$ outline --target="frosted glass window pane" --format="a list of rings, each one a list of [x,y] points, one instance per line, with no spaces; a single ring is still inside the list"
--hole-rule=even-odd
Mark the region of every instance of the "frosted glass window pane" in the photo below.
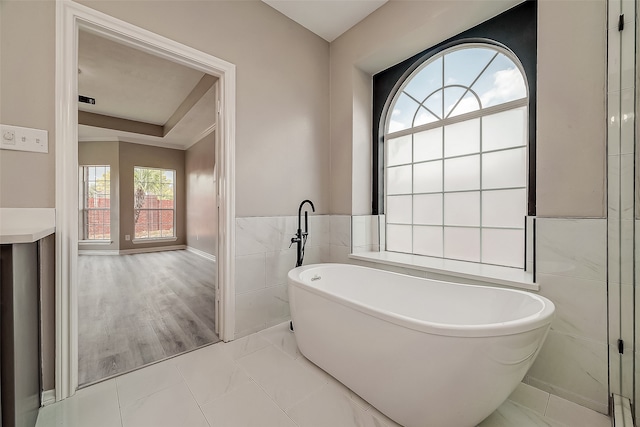
[[[411,163],[412,159],[412,144],[411,135],[407,135],[402,137],[391,139],[385,142],[387,149],[387,165],[390,166]]]
[[[452,259],[480,262],[480,229],[468,228],[444,227],[444,257]]]
[[[499,54],[471,88],[479,95],[482,104],[482,108],[501,104],[526,97],[526,88],[522,74],[516,65],[508,58],[503,54]]]
[[[522,187],[526,186],[526,147],[514,149],[485,154],[483,154],[482,177],[482,186],[486,189],[494,188],[517,187]]]
[[[443,215],[442,194],[429,194],[427,195],[415,195],[413,199],[413,224],[436,225],[442,225]]]
[[[482,262],[487,263],[522,268],[524,267],[524,230],[482,229]]]
[[[388,222],[393,223],[410,224],[412,220],[412,198],[411,194],[406,196],[391,196],[387,197],[386,216]]]
[[[413,252],[420,255],[442,257],[443,255],[443,231],[442,227],[415,226],[413,230]]]
[[[482,130],[482,137],[483,151],[487,151],[525,145],[526,143],[526,134],[528,130],[526,123],[526,116],[527,108],[523,107],[483,117]]]
[[[442,158],[442,127],[414,134],[414,161],[417,162]]]
[[[469,120],[444,127],[445,149],[445,157],[455,156],[480,152],[480,120],[478,117],[477,119]]]
[[[480,226],[480,192],[464,193],[446,193],[444,196],[444,225],[471,226]]]
[[[524,217],[526,214],[526,189],[517,189],[515,190],[508,190],[486,191],[482,192],[482,225],[492,227],[524,227]]]
[[[400,166],[387,168],[387,194],[406,194],[411,193],[411,164],[406,166]]]
[[[480,185],[480,159],[478,154],[470,156],[444,160],[444,191],[472,190],[479,189]]]
[[[438,58],[420,70],[410,81],[404,89],[404,91],[420,101],[424,100],[428,95],[442,86],[442,69],[443,67],[442,58]]]
[[[432,161],[430,162],[414,164],[413,191],[415,193],[437,192],[442,191],[442,161]]]
[[[404,93],[403,92],[398,98],[398,99],[392,110],[391,117],[389,123],[389,133],[410,128],[416,111],[420,105]]]
[[[392,251],[410,253],[412,252],[412,226],[408,225],[387,225],[386,230],[386,243],[388,251]]]

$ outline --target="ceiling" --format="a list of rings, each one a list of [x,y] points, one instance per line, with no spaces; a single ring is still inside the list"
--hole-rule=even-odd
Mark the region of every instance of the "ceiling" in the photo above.
[[[298,23],[326,40],[331,42],[388,1],[386,0],[261,0]]]
[[[119,140],[182,149],[186,149],[207,135],[214,128],[216,113],[215,85],[217,78],[139,50],[112,41],[85,31],[80,31],[78,50],[78,94],[95,99],[95,105],[78,102],[79,141]]]
[[[216,108],[215,87],[216,78],[145,52],[118,43],[86,31],[81,31],[78,46],[78,85],[79,95],[95,99],[95,104],[78,103],[79,141],[123,141],[182,149],[187,149],[215,129]],[[326,40],[331,42],[385,3],[388,0],[261,0]]]

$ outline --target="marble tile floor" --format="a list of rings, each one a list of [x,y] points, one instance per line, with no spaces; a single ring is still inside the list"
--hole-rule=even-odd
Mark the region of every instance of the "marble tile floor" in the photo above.
[[[297,349],[294,335],[288,331],[288,322],[228,343],[218,343],[82,389],[73,397],[40,409],[37,427],[249,427],[348,427],[352,426],[394,427],[398,425],[302,356]],[[482,423],[479,427],[519,427],[550,426],[611,427],[610,419],[605,416],[522,383],[505,403]]]

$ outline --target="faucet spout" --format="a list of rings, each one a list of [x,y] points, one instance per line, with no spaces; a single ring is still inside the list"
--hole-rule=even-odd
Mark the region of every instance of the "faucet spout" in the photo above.
[[[292,244],[295,242],[297,246],[297,256],[296,267],[302,266],[304,255],[304,248],[306,244],[306,240],[308,235],[308,212],[309,211],[305,210],[305,227],[303,233],[301,221],[302,211],[305,204],[309,204],[313,212],[315,212],[315,208],[313,202],[307,199],[302,202],[299,207],[298,214],[298,226],[297,231],[295,237],[291,239]]]
[[[298,229],[301,229],[301,214],[303,206],[308,203],[311,207],[312,211],[315,212],[315,208],[313,202],[307,199],[302,202],[301,203],[299,207],[298,216]],[[308,231],[307,211],[305,211],[305,231]]]

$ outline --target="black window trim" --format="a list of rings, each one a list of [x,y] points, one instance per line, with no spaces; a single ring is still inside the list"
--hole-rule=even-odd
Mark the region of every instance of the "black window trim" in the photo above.
[[[372,215],[384,214],[384,133],[387,113],[395,96],[407,78],[419,67],[430,58],[445,50],[461,44],[474,43],[490,44],[510,51],[519,61],[524,71],[529,93],[528,115],[528,161],[527,214],[534,217],[536,213],[536,143],[537,43],[537,0],[528,0],[495,17],[423,51],[412,57],[373,76],[373,101],[372,152],[373,156],[372,207]],[[378,87],[376,82],[381,82]]]

